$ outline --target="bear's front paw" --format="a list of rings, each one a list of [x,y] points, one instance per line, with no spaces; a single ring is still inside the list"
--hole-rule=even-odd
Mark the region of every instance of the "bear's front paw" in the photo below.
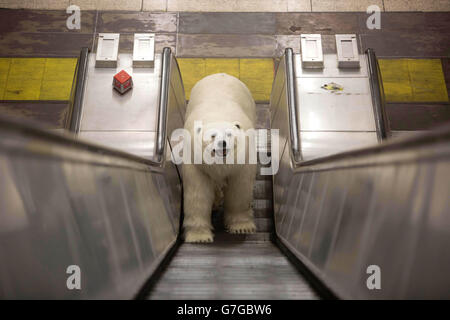
[[[256,227],[253,221],[246,221],[244,222],[234,222],[227,225],[227,229],[229,233],[240,234],[248,234],[255,233],[256,231]]]
[[[197,229],[193,230],[186,230],[185,233],[185,242],[192,243],[212,243],[213,241],[213,236],[212,232],[208,229]]]

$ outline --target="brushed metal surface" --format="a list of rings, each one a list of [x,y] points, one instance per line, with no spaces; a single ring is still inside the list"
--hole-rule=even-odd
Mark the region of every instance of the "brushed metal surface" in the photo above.
[[[128,130],[149,131],[156,131],[157,100],[159,92],[159,79],[161,71],[161,55],[156,53],[154,68],[132,68],[133,61],[131,54],[119,54],[118,63],[117,68],[95,68],[95,55],[91,54],[89,63],[81,126],[81,131],[124,131]],[[123,69],[133,77],[133,89],[122,95],[112,88],[112,84],[113,76]]]
[[[368,77],[367,60],[365,55],[363,54],[360,55],[360,61],[361,67],[353,69],[345,69],[339,68],[338,62],[336,54],[324,54],[324,69],[303,69],[301,63],[301,55],[296,54],[294,60],[295,58],[295,69],[296,77],[302,78],[305,77],[329,77],[336,78],[343,77],[360,78],[364,78]]]
[[[319,299],[316,294],[295,268],[272,242],[249,243],[224,239],[207,245],[183,244],[180,248],[168,267],[164,272],[160,280],[150,294],[148,299],[178,299],[182,300],[199,299],[247,299],[251,300],[264,299]]]
[[[0,228],[0,296],[4,299],[109,299],[128,299],[133,297],[159,264],[162,258],[174,242],[178,232],[181,203],[181,183],[172,178],[177,175],[175,167],[169,164],[164,168],[153,167],[147,162],[140,162],[106,149],[100,149],[53,133],[10,125],[4,121],[0,127],[0,209],[2,214]],[[68,290],[65,284],[69,275],[65,271],[72,264],[81,268],[81,290]]]
[[[374,144],[377,140],[377,134],[374,132],[341,132],[337,131],[327,132],[319,132],[311,131],[313,132],[301,131],[300,135],[302,144],[302,148],[303,160],[310,160],[343,152],[362,148],[368,146],[368,142],[372,141]]]
[[[342,78],[323,77],[319,78],[297,78],[297,105],[300,123],[300,131],[375,131],[375,125],[372,106],[372,101],[368,78]],[[322,86],[332,83],[336,83],[342,87],[342,91],[331,91],[323,89]]]
[[[280,129],[280,169],[273,179],[275,230],[280,239],[309,269],[341,298],[386,299],[427,298],[449,298],[450,278],[446,272],[450,265],[450,254],[444,248],[450,239],[448,183],[450,179],[450,159],[449,126],[435,133],[428,133],[394,141],[389,145],[376,146],[377,142],[366,60],[361,58],[361,70],[341,70],[337,68],[337,59],[331,55],[325,55],[325,69],[320,71],[301,70],[301,61],[297,55],[295,68],[297,79],[300,137],[302,160],[318,160],[293,168],[290,142],[288,138],[288,108],[285,89],[281,84],[273,87],[281,92],[280,98],[271,100],[271,109],[276,111],[272,118],[271,129]],[[368,278],[367,267],[375,264],[381,268],[381,290],[369,290],[366,284]],[[321,93],[319,84],[329,81],[343,85],[342,96],[347,95],[353,99],[341,99],[339,92]],[[346,156],[338,154],[365,147],[373,145],[368,151],[355,151]],[[274,79],[286,78],[286,74],[278,75]],[[271,97],[278,97],[278,93],[273,92]],[[279,72],[286,73],[284,69],[279,68]]]
[[[153,159],[155,148],[155,138],[156,134],[155,132],[137,131],[83,131],[79,133],[79,137],[90,141],[94,141],[99,144],[124,151],[147,159]]]
[[[436,299],[449,298],[450,278],[447,271],[450,266],[450,254],[445,248],[450,238],[448,213],[450,209],[448,190],[450,178],[450,152],[449,133],[436,133],[436,138],[424,141],[420,134],[407,140],[392,142],[396,147],[380,146],[375,153],[332,160],[315,167],[305,167],[295,171],[282,159],[279,177],[275,177],[274,192],[275,208],[279,208],[275,216],[276,232],[285,244],[323,281],[342,298],[383,299],[400,299],[415,298]],[[366,283],[369,276],[366,271],[369,265],[378,265],[381,270],[381,290],[368,290]]]

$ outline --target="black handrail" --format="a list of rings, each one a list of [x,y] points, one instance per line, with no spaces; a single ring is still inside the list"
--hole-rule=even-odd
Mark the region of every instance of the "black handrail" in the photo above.
[[[370,85],[372,98],[372,102],[375,121],[377,136],[380,142],[385,140],[389,137],[390,133],[389,125],[386,111],[384,90],[382,82],[381,74],[377,58],[373,49],[370,48],[366,50],[368,65]]]
[[[85,47],[81,50],[77,64],[74,79],[70,100],[70,112],[71,114],[69,122],[67,126],[68,130],[75,133],[79,133],[81,121],[83,100],[84,97],[85,85],[87,73],[89,57],[89,49]]]

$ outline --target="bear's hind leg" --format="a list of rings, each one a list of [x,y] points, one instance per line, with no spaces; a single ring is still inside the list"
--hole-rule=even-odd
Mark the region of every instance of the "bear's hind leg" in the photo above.
[[[193,165],[183,165],[184,208],[184,220],[183,222],[185,241],[191,243],[204,243],[213,242],[213,237],[211,221],[211,212],[214,199],[214,186],[210,178],[205,175],[201,170]]]
[[[247,234],[254,233],[256,229],[253,216],[253,210],[251,206],[253,198],[253,192],[256,170],[252,167],[248,167],[238,174],[233,177],[230,177],[225,195],[224,208],[225,206],[224,222],[226,229],[231,233]]]

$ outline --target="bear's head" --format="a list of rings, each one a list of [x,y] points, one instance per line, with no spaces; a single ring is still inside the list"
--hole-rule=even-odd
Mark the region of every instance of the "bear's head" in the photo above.
[[[244,157],[244,162],[248,148],[246,146],[247,142],[246,133],[242,128],[242,124],[238,121],[229,122],[225,121],[218,122],[202,123],[195,128],[196,139],[199,144],[201,140],[203,163],[210,164],[234,164],[239,163],[239,159]]]

